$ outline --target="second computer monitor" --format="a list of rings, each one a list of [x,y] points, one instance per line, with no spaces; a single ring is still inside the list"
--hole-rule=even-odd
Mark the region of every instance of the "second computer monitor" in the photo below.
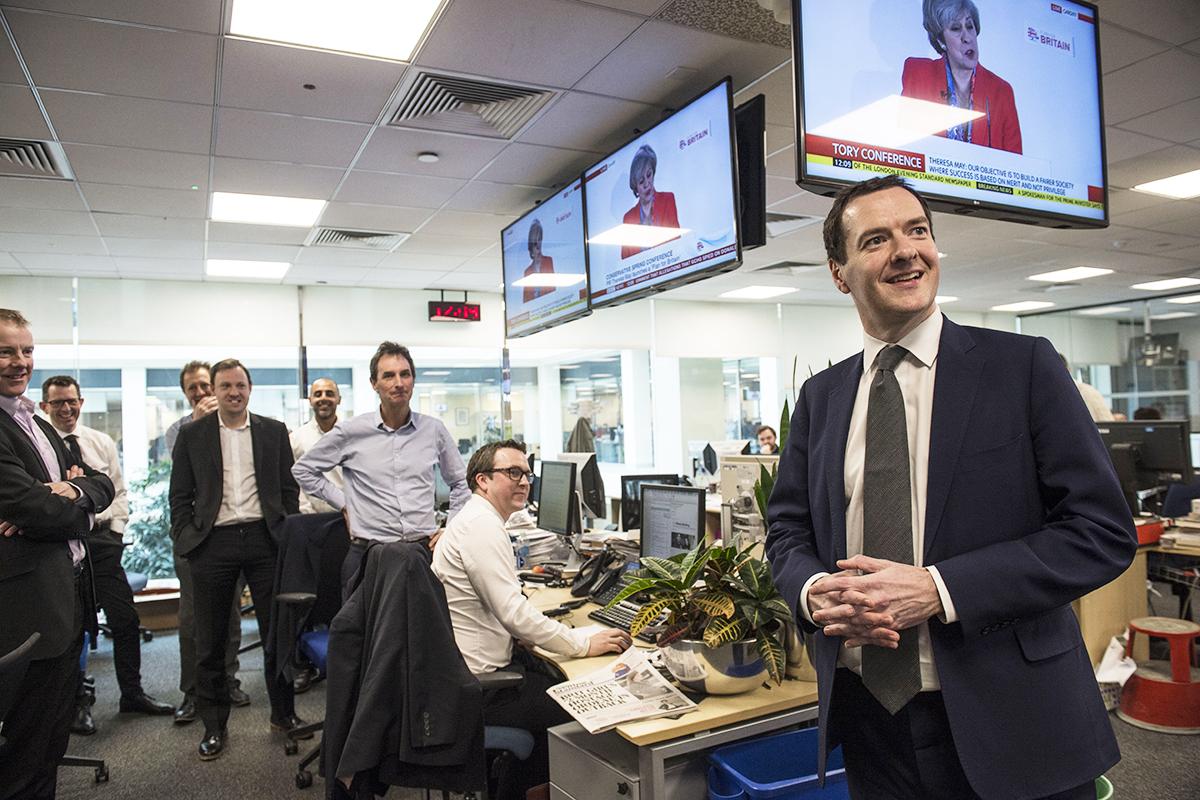
[[[627,531],[639,528],[641,519],[641,487],[648,483],[668,485],[679,485],[680,480],[678,475],[670,474],[649,474],[645,475],[626,475],[621,477],[621,529]]]
[[[569,535],[576,532],[574,518],[578,516],[575,486],[576,478],[576,467],[575,463],[543,460],[541,466],[538,513],[538,528],[563,535]]]
[[[649,484],[641,486],[641,525],[640,552],[642,556],[666,558],[694,549],[705,535],[705,492],[702,488]]]

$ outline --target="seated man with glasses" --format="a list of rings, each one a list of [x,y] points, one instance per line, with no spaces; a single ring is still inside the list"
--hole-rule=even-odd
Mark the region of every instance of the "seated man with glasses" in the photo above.
[[[523,443],[511,440],[484,445],[470,457],[466,481],[474,493],[450,523],[434,550],[432,568],[445,587],[455,639],[469,669],[476,675],[500,670],[524,673],[525,679],[520,689],[501,690],[485,700],[485,723],[523,728],[535,734],[535,752],[523,765],[522,790],[548,780],[547,728],[571,720],[570,716],[544,692],[557,681],[531,653],[514,645],[514,640],[540,646],[552,652],[579,657],[621,652],[632,643],[627,632],[610,628],[589,636],[545,616],[521,593],[511,541],[504,525],[509,517],[526,506],[531,477]]]

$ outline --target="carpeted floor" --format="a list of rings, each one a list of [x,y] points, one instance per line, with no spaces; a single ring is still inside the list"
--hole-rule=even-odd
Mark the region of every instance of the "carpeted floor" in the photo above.
[[[72,737],[70,754],[105,758],[112,777],[107,784],[95,785],[91,769],[61,768],[58,795],[64,800],[100,799],[229,800],[274,800],[278,798],[320,800],[324,786],[318,777],[312,789],[298,790],[292,782],[297,758],[283,754],[284,736],[269,731],[269,709],[262,674],[261,649],[242,656],[240,677],[253,702],[249,707],[234,709],[230,719],[230,743],[222,759],[201,763],[195,751],[203,732],[200,722],[176,727],[170,718],[117,714],[117,696],[110,641],[102,640],[99,650],[92,654],[89,669],[97,683],[97,703],[93,710],[100,731],[92,737]],[[1124,758],[1108,775],[1115,785],[1115,800],[1197,800],[1200,796],[1200,737],[1155,733],[1130,726],[1111,716]],[[173,632],[165,632],[143,647],[143,682],[147,691],[161,700],[178,703],[178,642]],[[324,687],[319,682],[311,691],[297,697],[297,713],[307,721],[323,717]],[[423,792],[393,790],[387,795],[394,800],[418,800]],[[258,637],[253,621],[244,621],[244,640],[251,641]]]

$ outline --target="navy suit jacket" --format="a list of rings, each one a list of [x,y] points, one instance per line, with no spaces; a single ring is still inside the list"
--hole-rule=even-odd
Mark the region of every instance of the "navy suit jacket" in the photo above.
[[[949,625],[929,619],[932,649],[953,736],[965,772],[975,791],[985,798],[1043,797],[1087,782],[1119,760],[1119,753],[1070,602],[1118,577],[1131,562],[1137,546],[1130,513],[1099,435],[1068,373],[1048,340],[956,325],[944,319],[938,356],[930,437],[923,563],[939,567],[959,618]],[[844,466],[850,419],[863,367],[861,352],[813,377],[801,389],[769,506],[767,552],[777,585],[800,621],[799,596],[805,582],[816,572],[837,572],[835,561],[846,556]],[[811,638],[819,686],[822,775],[825,751],[838,743],[826,736],[834,673],[841,640],[802,622]]]

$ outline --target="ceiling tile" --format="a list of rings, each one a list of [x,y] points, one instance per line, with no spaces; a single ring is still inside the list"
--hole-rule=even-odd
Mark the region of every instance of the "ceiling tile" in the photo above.
[[[802,191],[793,178],[768,175],[767,180],[767,206],[772,206],[784,200],[794,197]]]
[[[1200,5],[1190,1],[1180,2],[1176,0],[1137,0],[1137,2],[1105,2],[1100,9],[1101,26],[1106,22],[1114,23],[1141,34],[1177,44],[1200,37]]]
[[[1166,202],[1116,215],[1112,218],[1114,223],[1119,225],[1152,230],[1167,230],[1163,226],[1180,220],[1191,219],[1195,226],[1192,231],[1183,233],[1200,234],[1200,201],[1168,200]],[[1137,192],[1131,192],[1131,194],[1144,194]]]
[[[1127,188],[1137,184],[1182,173],[1200,168],[1200,150],[1186,146],[1178,145],[1110,165],[1108,171],[1110,183],[1117,186]]]
[[[220,106],[276,112],[313,117],[374,123],[384,108],[405,69],[404,65],[393,62],[302,48],[229,38],[224,47]],[[304,89],[305,85],[316,86],[313,90]]]
[[[1168,198],[1141,192],[1124,189],[1110,188],[1108,193],[1110,217],[1115,219],[1117,215],[1174,202]]]
[[[115,266],[109,256],[98,256],[34,253],[13,253],[14,258],[28,270],[46,270],[69,271],[77,273],[110,272],[115,271]]]
[[[51,138],[49,129],[34,98],[32,90],[25,86],[0,84],[0,108],[5,109],[0,121],[0,136],[11,138],[24,138],[46,140]]]
[[[448,256],[474,257],[478,255],[495,242],[493,238],[470,238],[459,236],[438,236],[420,233],[411,237],[399,247],[392,256],[401,256],[415,253]]]
[[[204,276],[204,264],[202,258],[131,257],[115,257],[111,260],[124,277],[168,277],[177,278],[184,277],[199,279]]]
[[[445,275],[429,284],[427,288],[435,288],[445,290],[470,291],[486,291],[495,292],[499,284],[496,278],[477,274],[453,272]]]
[[[1170,142],[1121,129],[1117,127],[1107,126],[1105,134],[1105,141],[1107,160],[1109,164],[1115,163],[1147,153],[1163,149],[1170,146]]]
[[[571,87],[596,63],[611,51],[643,21],[640,17],[562,0],[456,0],[441,17],[418,56],[419,66],[447,69],[474,75],[559,87]]]
[[[81,184],[79,184],[92,210],[125,214],[158,215],[182,218],[207,218],[207,195],[198,191],[119,186],[110,184]]]
[[[425,289],[445,273],[440,271],[423,271],[404,269],[376,269],[368,271],[359,285],[393,288]]]
[[[506,142],[475,137],[443,135],[429,132],[386,127],[376,129],[355,166],[359,169],[449,178],[471,178],[504,148]],[[437,153],[440,157],[438,162],[431,164],[420,163],[416,155],[427,151]]]
[[[97,94],[44,90],[39,93],[62,142],[69,142],[207,154],[210,148],[212,113],[210,106],[188,104]]]
[[[1180,143],[1184,143],[1200,138],[1200,98],[1196,98],[1122,123],[1122,127],[1151,136]]]
[[[85,11],[87,17],[117,20],[169,28],[195,31],[212,34],[220,34],[222,0],[189,0],[185,2],[163,2],[159,0],[88,0],[86,7],[81,7],[78,0],[8,0],[5,5],[75,14]]]
[[[583,169],[597,160],[603,153],[599,151],[585,151],[515,142],[504,149],[481,174],[480,178],[488,181],[554,188],[561,186],[579,177]]]
[[[472,237],[494,241],[499,239],[501,230],[509,225],[513,220],[513,216],[478,213],[465,211],[441,210],[423,225],[420,231],[422,235],[429,235],[453,237]]]
[[[0,83],[7,83],[19,85],[28,88],[28,83],[15,53],[7,36],[0,36]]]
[[[0,251],[0,274],[11,275],[29,275],[28,271],[15,260],[12,256],[5,252]]]
[[[99,92],[212,105],[216,72],[217,36],[110,23],[80,17],[9,10],[7,16],[36,86]]]
[[[480,256],[468,260],[458,267],[455,271],[461,273],[468,273],[483,274],[492,276],[494,280],[499,281],[502,274],[502,259],[497,256]]]
[[[766,151],[768,154],[777,152],[783,148],[795,146],[795,129],[790,125],[786,126],[776,125],[768,123],[766,127]]]
[[[1169,49],[1170,45],[1165,42],[1134,33],[1109,23],[1108,16],[1105,8],[1100,8],[1101,23],[1100,28],[1101,50],[1104,73],[1112,72]]]
[[[348,175],[336,196],[337,201],[349,203],[362,203],[411,207],[436,208],[442,205],[466,183],[461,180],[421,176],[403,175],[355,170]]]
[[[253,225],[223,222],[208,222],[208,241],[264,244],[293,245],[302,245],[311,229],[293,227]]]
[[[577,92],[569,92],[552,103],[546,112],[519,137],[522,142],[601,152],[611,152],[633,137],[636,130],[644,130],[659,119],[658,110],[645,104]]]
[[[549,192],[548,188],[472,181],[460,190],[449,202],[446,207],[450,209],[510,215],[520,214],[546,198]]]
[[[287,162],[320,166],[345,167],[349,165],[369,130],[366,125],[305,118],[271,113],[222,108],[218,112],[217,155]]]
[[[398,270],[407,270],[443,273],[458,268],[466,260],[464,256],[440,255],[424,253],[414,253],[404,252],[403,247],[398,251],[388,254],[379,266],[379,269]]]
[[[325,227],[344,228],[371,231],[409,232],[414,231],[431,216],[433,210],[392,206],[346,203],[329,203],[319,223]]]
[[[679,107],[702,89],[711,85],[726,75],[732,75],[734,88],[746,85],[790,58],[790,53],[782,48],[736,40],[698,29],[651,20],[642,25],[627,39],[601,61],[573,88],[652,104]],[[693,69],[682,82],[667,76],[677,67]]]
[[[115,257],[132,257],[158,259],[202,259],[204,255],[204,242],[197,240],[167,239],[135,239],[112,237],[106,237],[105,241],[108,247],[109,253]]]
[[[591,4],[639,14],[645,16],[652,16],[662,7],[669,4],[673,0],[589,0]]]
[[[311,285],[316,284],[336,286],[357,286],[364,277],[370,274],[370,268],[348,265],[335,266],[327,265],[303,265],[297,264],[290,269],[284,278],[283,283],[290,285]]]
[[[330,247],[310,247],[303,247],[296,261],[296,265],[321,266],[332,268],[351,267],[372,268],[378,266],[383,259],[389,254],[385,251],[375,250],[364,250]]]
[[[82,182],[196,191],[204,195],[208,189],[209,160],[207,156],[185,153],[172,153],[164,151],[88,145],[66,145],[65,149],[71,166],[77,179]]]
[[[104,255],[108,252],[102,239],[98,235],[84,236],[26,233],[0,233],[0,252],[41,252],[86,255]]]
[[[1169,106],[1173,104],[1200,96],[1200,57],[1180,50],[1172,50],[1149,58],[1104,76],[1104,109],[1107,122],[1111,124],[1120,123]],[[1164,76],[1170,76],[1170,80],[1164,80]]]
[[[70,181],[39,179],[0,177],[0,206],[39,209],[51,209],[83,212],[87,210],[74,183]]]
[[[796,173],[795,148],[791,147],[779,151],[767,158],[765,162],[768,175],[794,181]]]
[[[146,216],[100,212],[96,212],[91,215],[102,235],[132,238],[163,239],[179,238],[204,240],[205,221],[201,219],[185,219],[156,216]]]
[[[312,166],[248,159],[217,157],[213,159],[213,191],[219,191],[321,199],[330,199],[345,172],[342,168]]]
[[[794,111],[794,98],[793,71],[789,63],[775,69],[747,87],[735,92],[735,107],[761,93],[766,96],[766,117],[768,126],[773,125],[793,129],[795,120]]]
[[[85,236],[94,236],[96,232],[87,212],[15,208],[0,207],[0,231],[19,233],[40,233]]]
[[[216,259],[279,261],[294,263],[299,254],[301,248],[295,246],[271,245],[219,242],[209,242],[207,248],[207,258]]]

